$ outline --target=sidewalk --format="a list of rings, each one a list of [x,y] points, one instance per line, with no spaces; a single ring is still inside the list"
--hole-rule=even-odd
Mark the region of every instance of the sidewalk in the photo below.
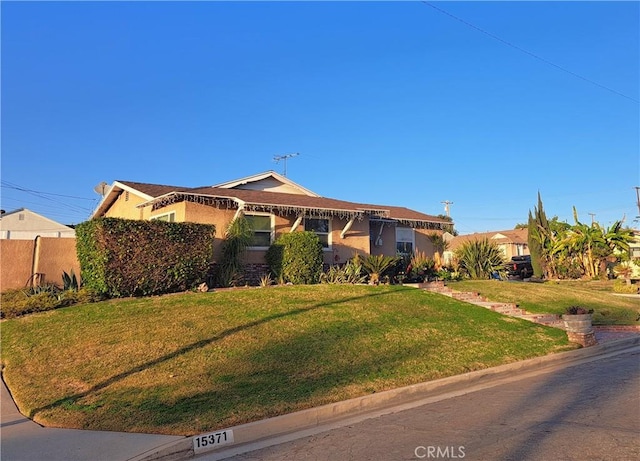
[[[2,380],[0,396],[0,460],[5,461],[125,461],[151,450],[159,450],[165,445],[185,439],[185,437],[173,436],[77,430],[69,429],[45,428],[20,414],[3,380]]]
[[[462,394],[534,373],[547,372],[555,368],[571,366],[578,363],[622,352],[640,346],[640,333],[621,332],[616,335],[603,336],[600,345],[556,354],[406,387],[264,420],[230,428],[235,434],[235,444],[222,452],[233,454],[245,452],[257,444],[264,446],[294,439],[299,435],[323,431],[327,427],[336,427],[357,419],[362,420],[404,408],[411,408],[427,400],[440,399],[451,393]],[[1,387],[0,460],[5,461],[121,461],[186,460],[194,457],[192,437],[48,428],[42,427],[19,413],[3,381]]]

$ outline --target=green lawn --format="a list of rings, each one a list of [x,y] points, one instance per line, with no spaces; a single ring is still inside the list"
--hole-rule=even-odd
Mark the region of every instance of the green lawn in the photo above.
[[[225,290],[209,293],[189,293],[146,298],[116,300],[75,306],[3,321],[1,340],[4,376],[23,413],[46,425],[76,428],[191,435],[389,389],[575,348],[568,342],[563,331],[500,315],[495,312],[425,291],[399,286],[315,285]]]
[[[613,281],[551,281],[543,283],[533,283],[513,281],[480,280],[482,281],[466,281],[446,283],[450,288],[460,291],[472,291],[477,292],[493,301],[517,303],[521,307],[532,313],[548,313],[563,314],[566,307],[574,305],[580,305],[594,310],[593,323],[597,325],[640,325],[640,297],[621,296],[613,293]]]

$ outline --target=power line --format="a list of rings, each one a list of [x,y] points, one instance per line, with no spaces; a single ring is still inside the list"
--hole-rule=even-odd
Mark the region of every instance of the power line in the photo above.
[[[22,192],[59,205],[69,210],[76,212],[85,212],[90,211],[89,209],[81,206],[69,204],[60,200],[53,198],[47,196],[49,195],[77,199],[94,201],[95,200],[82,197],[71,196],[44,192],[29,189],[7,181],[1,181],[1,187]]]
[[[24,188],[12,183],[6,181],[2,181],[2,187],[4,187],[30,193],[43,194],[54,196],[70,198],[76,199],[93,201],[94,199],[90,198],[74,196],[59,194],[45,192]]]
[[[422,3],[462,23],[467,26],[476,30],[506,45],[560,70],[573,76],[599,87],[620,96],[630,100],[636,103],[640,103],[640,101],[634,98],[619,92],[576,73],[558,65],[529,51],[524,49],[505,40],[481,28],[458,17],[426,1],[422,1]]]
[[[19,204],[15,208],[28,207],[24,205],[34,205],[38,207],[46,207],[47,210],[61,210],[65,212],[69,213],[68,216],[77,215],[79,211],[71,210],[64,206],[53,204],[46,203],[46,206],[40,201],[19,199],[21,198],[9,197],[3,195],[2,200],[3,205],[8,202]],[[84,208],[78,207],[78,210],[82,210],[84,212],[90,212],[93,210],[90,208]],[[95,203],[97,204],[97,199]]]

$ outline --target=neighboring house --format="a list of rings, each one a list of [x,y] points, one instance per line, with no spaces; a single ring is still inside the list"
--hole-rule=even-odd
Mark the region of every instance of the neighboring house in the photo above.
[[[640,230],[634,228],[633,233],[633,242],[630,243],[629,247],[630,255],[630,259],[635,260],[640,259]]]
[[[75,237],[75,230],[68,226],[59,223],[46,217],[25,208],[21,208],[10,212],[5,212],[0,215],[0,239],[25,240],[33,240],[37,237],[54,237],[71,238]]]
[[[322,197],[271,170],[260,174],[207,187],[191,188],[124,181],[115,181],[107,190],[92,217],[113,217],[150,220],[157,219],[175,222],[194,222],[216,225],[216,243],[214,247],[214,258],[220,254],[220,245],[230,222],[242,211],[254,229],[253,243],[247,251],[247,263],[264,264],[264,255],[269,246],[283,233],[306,230],[315,232],[323,243],[325,264],[344,263],[356,254],[395,255],[400,253],[411,254],[416,250],[433,256],[434,250],[428,236],[451,228],[452,223],[439,218],[402,207],[362,204]]]
[[[526,255],[530,255],[528,244],[528,229],[522,228],[520,229],[506,230],[455,236],[449,240],[449,244],[444,256],[445,262],[450,263],[456,250],[466,243],[472,241],[486,239],[497,244],[498,247],[503,251],[505,259],[511,259],[512,256]]]
[[[640,265],[638,264],[640,261],[640,230],[636,229],[633,229],[633,234],[634,240],[630,243],[629,248],[630,261],[629,265],[631,268],[631,279],[636,280],[640,280]]]

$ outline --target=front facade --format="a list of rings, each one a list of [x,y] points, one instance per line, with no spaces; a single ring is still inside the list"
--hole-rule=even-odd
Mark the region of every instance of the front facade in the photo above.
[[[315,232],[323,243],[325,264],[342,264],[357,254],[387,255],[410,254],[418,250],[433,257],[434,250],[428,236],[434,233],[441,234],[453,224],[440,218],[405,208],[355,203],[322,197],[270,170],[264,173],[208,187],[190,188],[117,181],[110,186],[92,217],[114,217],[130,219],[158,219],[176,222],[192,222],[216,225],[216,243],[214,249],[214,259],[219,255],[226,228],[240,212],[249,220],[254,230],[253,244],[248,249],[246,263],[263,264],[266,250],[282,233],[308,230]]]

